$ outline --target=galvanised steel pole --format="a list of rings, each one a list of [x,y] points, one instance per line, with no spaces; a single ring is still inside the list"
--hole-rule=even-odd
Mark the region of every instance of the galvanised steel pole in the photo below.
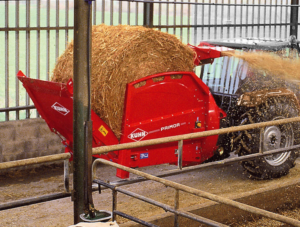
[[[143,26],[151,28],[153,27],[153,13],[154,7],[153,3],[146,2],[145,4],[144,2],[143,18]]]
[[[290,31],[290,36],[294,35],[297,39],[298,37],[298,18],[299,4],[299,0],[292,0],[291,4],[296,6],[291,6],[291,11],[290,24],[291,22]]]
[[[86,129],[85,125],[90,121],[90,80],[89,78],[91,53],[90,55],[91,43],[90,39],[91,31],[91,8],[90,1],[80,0],[74,0],[74,54],[73,67],[74,77],[73,116],[74,157],[73,162],[74,167],[73,176],[74,177],[73,184],[73,191],[72,196],[74,203],[74,224],[81,222],[80,215],[83,214],[86,208],[85,197],[85,193],[87,190],[87,181],[85,173],[88,161],[88,155],[85,148],[86,147],[85,140],[87,137],[85,134]]]

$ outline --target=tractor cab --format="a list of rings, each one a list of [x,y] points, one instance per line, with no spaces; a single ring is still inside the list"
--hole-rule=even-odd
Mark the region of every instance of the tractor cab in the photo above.
[[[287,81],[279,79],[262,71],[249,67],[248,63],[241,59],[233,57],[224,56],[221,58],[217,58],[210,64],[202,65],[200,72],[200,78],[210,89],[219,107],[228,112],[230,108],[244,92],[253,92],[257,90],[266,89],[287,88],[293,91],[299,99],[300,95],[299,90],[300,80]],[[205,41],[208,45],[222,47],[228,47],[234,49],[237,51],[245,51],[249,52],[264,51],[271,52],[279,55],[285,58],[296,56],[300,53],[299,42],[293,36],[287,41],[280,41],[252,38],[229,39],[220,41]]]

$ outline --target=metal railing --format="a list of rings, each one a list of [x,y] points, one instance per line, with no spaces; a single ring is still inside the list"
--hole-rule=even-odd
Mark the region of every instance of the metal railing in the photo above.
[[[119,192],[132,197],[148,203],[161,208],[167,211],[175,214],[175,217],[174,222],[175,226],[178,226],[178,218],[177,220],[178,215],[181,216],[185,217],[198,222],[201,223],[206,224],[210,226],[220,227],[224,227],[228,226],[221,223],[216,222],[203,217],[198,216],[189,212],[186,212],[178,210],[179,198],[179,189],[176,189],[176,193],[175,200],[175,204],[174,208],[160,202],[154,200],[129,191],[115,186],[105,182],[101,180],[94,180],[93,182],[98,184],[99,189],[99,193],[101,193],[101,186],[107,187],[113,191],[113,211],[112,209],[113,217],[113,221],[117,220],[116,219],[116,215],[118,215],[125,218],[136,222],[145,226],[157,227],[157,225],[152,224],[140,219],[124,213],[117,210],[117,193]],[[97,160],[94,162],[98,162],[102,163],[103,162]],[[103,163],[109,165],[108,163],[104,162]]]
[[[146,226],[155,226],[150,223],[148,223],[130,215],[117,211],[117,191],[162,208],[175,214],[174,219],[174,226],[178,226],[178,219],[177,215],[181,215],[199,222],[212,226],[223,226],[222,224],[199,217],[191,216],[187,213],[176,210],[179,206],[178,191],[176,191],[175,198],[175,209],[171,208],[166,205],[137,194],[119,188],[115,185],[111,185],[96,179],[96,167],[98,163],[109,165],[114,167],[140,176],[141,178],[132,180],[127,184],[134,183],[148,180],[152,180],[185,192],[187,192],[216,202],[225,204],[256,214],[295,226],[300,226],[300,221],[280,215],[247,205],[206,192],[160,178],[191,171],[196,169],[213,167],[236,162],[248,160],[252,160],[258,157],[266,156],[292,150],[299,149],[300,145],[298,145],[285,148],[272,150],[264,152],[262,145],[260,148],[259,153],[236,158],[232,158],[221,161],[194,166],[185,168],[181,171],[182,163],[182,152],[178,154],[178,165],[180,170],[171,171],[171,173],[167,173],[157,176],[155,176],[124,166],[106,160],[100,159],[95,160],[92,167],[93,182],[99,184],[99,192],[100,190],[100,184],[113,190],[113,221],[116,215],[119,215],[126,218],[145,225]],[[217,135],[239,131],[259,128],[263,129],[268,126],[275,125],[280,125],[300,121],[300,117],[273,121],[253,124],[209,131],[175,136],[132,143],[123,144],[104,147],[94,148],[93,154],[107,153],[105,152],[109,151],[127,149],[170,142],[178,141],[178,150],[182,150],[183,140],[208,136]]]
[[[164,179],[121,165],[102,159],[98,159],[94,161],[96,162],[112,166],[116,168],[124,170],[142,177],[149,180],[155,181],[161,183],[166,186],[171,187],[175,189],[214,201],[220,203],[228,205],[239,209],[269,218],[275,220],[295,226],[300,226],[300,221],[287,217],[264,210],[251,206],[229,199],[219,196],[197,189]],[[178,198],[177,192],[175,195],[175,208],[173,209],[166,205],[161,203],[137,194],[128,191],[106,183],[100,180],[94,180],[93,182],[98,184],[99,186],[102,185],[109,188],[113,190],[113,220],[115,220],[115,216],[120,213],[114,211],[117,209],[116,198],[116,192],[120,192],[143,201],[162,208],[165,210],[191,219],[211,226],[227,226],[220,223],[199,216],[193,215],[187,212],[179,211],[177,208],[179,203]],[[131,220],[136,221],[129,215],[124,215],[122,216]],[[176,215],[174,219],[175,226],[179,225],[178,224]],[[154,226],[152,225],[146,225],[150,223],[146,223],[145,226]]]
[[[190,43],[196,45],[202,40],[225,39],[244,37],[253,37],[270,40],[285,40],[292,34],[297,36],[299,25],[298,12],[299,4],[298,0],[249,0],[245,1],[239,0],[164,0],[149,1],[139,0],[127,1],[105,0],[97,0],[92,3],[93,24],[102,24],[113,25],[122,24],[148,26],[176,35],[185,43]],[[39,116],[25,91],[20,85],[15,75],[21,68],[28,77],[49,80],[57,58],[64,50],[67,44],[73,37],[73,11],[74,0],[11,0],[9,1],[0,1],[0,42],[4,44],[0,46],[0,75],[4,75],[0,80],[0,121],[17,120]]]
[[[289,218],[240,203],[218,196],[182,185],[161,178],[164,177],[179,174],[199,169],[206,169],[210,167],[222,166],[236,162],[254,159],[260,157],[292,150],[299,149],[300,145],[296,145],[289,147],[268,151],[261,150],[260,153],[239,157],[227,159],[211,163],[207,163],[196,166],[187,167],[180,170],[172,170],[158,176],[151,175],[114,163],[100,159],[95,160],[92,168],[93,174],[93,178],[96,178],[95,173],[97,163],[102,163],[116,167],[137,175],[142,177],[136,179],[117,182],[108,188],[113,189],[115,196],[117,191],[140,199],[146,202],[159,206],[175,214],[175,225],[177,221],[177,215],[181,215],[200,222],[215,226],[220,226],[220,224],[200,217],[195,217],[194,215],[184,212],[178,210],[178,196],[175,197],[175,208],[172,208],[165,205],[141,196],[116,187],[148,180],[153,180],[162,183],[167,186],[173,187],[177,190],[185,191],[186,192],[235,207],[276,220],[296,226],[300,226],[300,222],[296,220]],[[176,141],[179,141],[179,149],[183,145],[184,140],[221,134],[265,127],[273,125],[278,125],[287,124],[300,121],[300,117],[296,117],[279,120],[233,127],[189,134],[175,136],[144,141],[109,146],[105,146],[93,149],[93,154],[100,154],[118,150],[128,149]],[[0,210],[9,209],[27,205],[72,196],[69,192],[69,167],[68,160],[71,156],[71,154],[67,153],[65,154],[61,154],[22,160],[10,162],[0,163],[0,169],[4,169],[27,165],[49,162],[59,160],[65,160],[64,170],[65,174],[64,180],[66,192],[37,197],[0,205]],[[138,219],[117,211],[115,214],[137,221],[142,221]],[[96,179],[94,182],[109,187],[106,184]],[[114,199],[114,210],[116,210],[116,199]],[[177,159],[182,161],[182,156]]]
[[[71,196],[70,190],[69,175],[70,175],[69,170],[69,159],[71,158],[71,154],[69,153],[65,153],[61,154],[58,154],[40,157],[20,160],[16,161],[6,162],[0,163],[0,170],[1,170],[18,167],[45,163],[50,162],[62,160],[64,160],[64,186],[65,192],[55,193],[42,196],[25,199],[11,202],[2,204],[0,204],[0,211],[3,210],[10,209],[18,207],[25,206],[38,203],[54,200]]]

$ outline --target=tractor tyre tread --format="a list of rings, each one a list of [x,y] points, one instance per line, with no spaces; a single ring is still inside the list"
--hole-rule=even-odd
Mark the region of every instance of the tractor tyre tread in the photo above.
[[[275,98],[269,100],[260,108],[249,108],[248,111],[241,115],[240,125],[247,124],[256,123],[273,120],[275,117],[279,116],[285,118],[295,117],[299,116],[298,108],[296,108],[292,102],[287,99],[283,98]],[[243,161],[241,163],[245,170],[249,178],[258,179],[271,179],[280,177],[285,175],[289,173],[290,168],[294,167],[295,163],[296,155],[294,151],[290,151],[288,158],[281,164],[277,166],[274,166],[267,162],[265,158],[257,158],[253,160]],[[237,132],[236,138],[234,146],[236,147],[240,146],[238,153],[239,156],[243,156],[249,154],[258,153],[259,147],[260,133],[260,129],[254,129],[250,130]],[[300,134],[298,128],[300,129],[300,124],[296,122],[297,123],[290,123],[294,134],[294,138],[293,145],[300,144]]]

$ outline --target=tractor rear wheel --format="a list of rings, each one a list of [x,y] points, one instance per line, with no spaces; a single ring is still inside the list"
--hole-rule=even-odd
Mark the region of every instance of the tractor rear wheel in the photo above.
[[[248,161],[243,161],[241,164],[249,175],[250,178],[261,179],[268,179],[277,178],[287,174],[289,171],[295,164],[296,155],[294,151],[288,151],[281,153],[267,156]],[[240,125],[270,121],[294,117],[297,117],[299,114],[298,110],[292,102],[287,99],[282,98],[278,99],[273,98],[267,101],[268,102],[259,107],[253,108],[249,108],[248,111],[243,114],[240,119]],[[298,122],[281,125],[271,126],[266,127],[263,132],[263,151],[268,151],[281,148],[289,147],[298,144],[300,136],[298,130]],[[249,154],[258,153],[260,144],[260,129],[254,129],[241,132],[238,133],[235,141],[236,152],[241,156]]]

